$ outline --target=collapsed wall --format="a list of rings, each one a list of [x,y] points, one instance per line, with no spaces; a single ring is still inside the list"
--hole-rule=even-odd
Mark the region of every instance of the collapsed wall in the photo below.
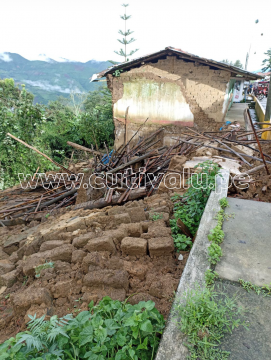
[[[88,303],[92,300],[96,303],[106,296],[123,301],[130,295],[129,301],[134,304],[141,300],[154,300],[158,309],[167,316],[188,254],[184,253],[184,261],[178,261],[174,253],[174,245],[169,224],[169,218],[172,211],[172,204],[168,194],[164,193],[141,200],[127,203],[122,206],[108,207],[102,210],[85,210],[71,211],[27,230],[25,238],[20,234],[9,237],[2,247],[0,254],[0,288],[6,287],[2,295],[2,299],[8,295],[4,311],[0,313],[0,341],[5,340],[12,333],[24,328],[26,322],[29,321],[28,314],[40,316],[56,314],[62,316],[68,313],[87,309]]]

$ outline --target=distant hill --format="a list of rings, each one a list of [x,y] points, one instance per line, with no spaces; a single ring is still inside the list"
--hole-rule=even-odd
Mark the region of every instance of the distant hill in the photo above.
[[[68,61],[60,62],[50,59],[46,59],[46,61],[37,60],[33,61],[28,60],[21,56],[15,53],[5,53],[4,56],[0,56],[0,78],[13,78],[16,83],[25,84],[27,90],[35,95],[34,103],[41,103],[46,104],[51,100],[55,100],[59,96],[63,96],[68,97],[71,90],[78,92],[86,92],[97,89],[98,86],[106,83],[90,83],[90,79],[93,74],[101,71],[112,65],[106,61],[99,61],[91,60],[85,63]]]

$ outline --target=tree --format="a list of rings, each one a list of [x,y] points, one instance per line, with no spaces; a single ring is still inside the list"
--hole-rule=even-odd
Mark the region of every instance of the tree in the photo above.
[[[221,62],[228,64],[228,65],[237,67],[241,69],[243,69],[243,66],[240,60],[236,60],[235,62],[230,61],[227,59],[223,59]]]
[[[233,66],[237,67],[241,69],[243,69],[243,66],[240,60],[236,60],[233,64]]]
[[[125,23],[124,30],[125,31],[119,30],[119,35],[120,33],[123,37],[122,39],[118,39],[119,42],[124,45],[124,49],[121,48],[120,51],[113,51],[117,54],[125,58],[125,62],[129,60],[127,57],[130,56],[132,56],[135,52],[139,50],[140,49],[137,49],[133,50],[128,53],[127,52],[127,45],[128,45],[135,41],[135,39],[134,38],[130,38],[128,41],[127,37],[131,35],[133,32],[126,28],[127,26],[126,21],[131,18],[131,15],[127,15],[126,12],[126,8],[130,5],[128,4],[123,4],[121,5],[125,8],[125,12],[124,15],[119,16],[124,20]]]
[[[271,90],[271,75],[270,77],[269,84],[269,88],[267,101],[265,113],[265,117],[264,121],[270,122],[271,116]],[[262,65],[265,66],[261,69],[265,72],[269,70],[271,70],[271,49],[270,49],[265,53],[264,54],[268,56],[266,57],[268,58],[264,59]]]
[[[263,60],[262,65],[263,66],[262,71],[265,72],[269,70],[271,71],[271,48],[265,53],[263,54],[267,55],[267,58]]]

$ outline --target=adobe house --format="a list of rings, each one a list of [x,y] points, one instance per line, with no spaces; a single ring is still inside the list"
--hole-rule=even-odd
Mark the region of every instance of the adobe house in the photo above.
[[[231,94],[234,87],[235,80],[256,80],[260,76],[227,64],[203,58],[172,47],[168,47],[163,50],[123,63],[113,66],[92,77],[92,82],[105,76],[108,86],[112,93],[113,109],[116,139],[114,146],[118,147],[124,142],[125,134],[125,116],[128,106],[127,125],[127,139],[131,138],[140,125],[149,119],[144,127],[153,130],[166,124],[169,133],[179,133],[183,126],[195,127],[199,129],[217,129],[224,120],[230,102],[232,98]]]

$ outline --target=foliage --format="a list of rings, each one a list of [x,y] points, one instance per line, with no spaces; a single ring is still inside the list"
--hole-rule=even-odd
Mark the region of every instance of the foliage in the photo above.
[[[199,170],[198,173],[192,174],[191,178],[187,181],[190,185],[190,186],[186,193],[182,196],[177,196],[178,201],[176,201],[176,196],[171,200],[175,200],[174,209],[174,220],[171,221],[171,226],[174,233],[177,228],[176,223],[178,219],[181,219],[183,223],[187,226],[192,235],[196,235],[195,234],[197,230],[203,213],[211,191],[215,188],[216,176],[218,175],[219,169],[218,165],[210,161],[206,161],[194,167]]]
[[[219,203],[222,209],[224,209],[229,206],[229,204],[227,198],[224,198],[220,199]]]
[[[14,185],[18,180],[18,173],[30,173],[34,174],[39,165],[41,172],[52,169],[52,164],[40,156],[33,156],[33,151],[25,147],[5,134],[8,132],[38,148],[43,152],[50,156],[51,152],[46,143],[41,142],[42,127],[46,121],[44,106],[37,105],[33,105],[33,95],[26,91],[24,85],[20,90],[11,79],[0,80],[0,165],[0,188]]]
[[[135,305],[131,305],[126,302],[114,301],[106,296],[97,306],[93,307],[93,301],[89,306],[90,310],[79,313],[76,318],[72,318],[70,314],[59,320],[55,315],[48,321],[44,321],[44,316],[38,320],[34,315],[28,325],[28,331],[17,334],[16,338],[12,338],[8,340],[0,346],[0,360],[9,359],[19,360],[40,359],[52,360],[55,359],[79,359],[100,360],[109,359],[123,360],[134,359],[149,360],[153,359],[157,350],[160,339],[159,334],[161,334],[165,325],[163,317],[156,309],[154,302],[150,301],[146,302],[142,301]]]
[[[222,251],[221,247],[217,244],[213,242],[212,242],[210,246],[208,248],[208,259],[211,264],[214,265],[219,261],[221,256],[222,256]]]
[[[270,71],[271,69],[271,48],[265,53],[263,53],[267,56],[266,59],[263,60],[262,65],[263,66],[262,71],[265,72]]]
[[[155,212],[154,213],[150,215],[150,219],[153,221],[155,221],[159,220],[163,218],[163,215]]]
[[[0,189],[11,186],[18,183],[18,173],[34,174],[39,166],[40,173],[56,169],[54,165],[43,157],[6,135],[8,132],[38,149],[59,163],[63,163],[66,157],[70,157],[72,150],[67,144],[68,140],[89,147],[94,146],[98,148],[103,147],[105,142],[108,146],[113,146],[114,138],[114,128],[111,97],[109,90],[105,88],[101,88],[93,93],[88,94],[83,105],[85,110],[80,110],[80,106],[74,103],[75,96],[70,101],[62,97],[46,106],[33,103],[33,95],[27,92],[23,84],[21,89],[15,85],[13,79],[0,80]]]
[[[218,278],[218,276],[217,272],[211,270],[211,269],[207,269],[209,270],[206,270],[205,275],[205,279],[206,285],[210,286],[211,285],[215,282],[213,281]]]
[[[211,230],[208,236],[209,241],[213,242],[217,244],[219,244],[223,242],[225,234],[224,233],[222,229],[220,224],[218,224],[215,228],[211,229]]]
[[[188,339],[187,347],[190,351],[189,359],[214,360],[228,359],[229,353],[221,350],[217,347],[222,337],[227,333],[232,333],[233,329],[240,325],[240,319],[236,319],[236,315],[240,313],[241,309],[237,307],[233,299],[228,298],[226,295],[213,291],[213,289],[205,288],[202,290],[199,286],[194,290],[189,291],[186,295],[186,302],[176,306],[176,313],[180,319],[177,324],[182,333],[186,334]]]
[[[186,236],[183,234],[178,234],[174,235],[173,233],[174,244],[177,252],[183,251],[190,250],[193,244],[191,238]]]
[[[46,262],[46,263],[39,265],[35,267],[35,277],[38,278],[40,277],[40,274],[43,269],[52,268],[54,267],[54,263],[52,262]]]
[[[240,60],[236,60],[235,62],[230,61],[227,59],[223,59],[221,62],[225,63],[229,65],[237,67],[241,69],[243,69],[243,65]]]
[[[126,26],[127,19],[128,21],[131,17],[131,15],[127,15],[126,12],[126,8],[130,5],[128,4],[122,4],[122,5],[125,9],[125,14],[120,16],[123,21],[124,19],[125,24],[125,28],[124,31],[120,30],[119,29],[119,34],[123,36],[123,38],[118,40],[123,46],[124,44],[124,49],[121,48],[120,51],[113,51],[120,56],[124,57],[125,61],[129,61],[128,56],[132,56],[138,49],[133,50],[128,53],[127,52],[127,45],[128,45],[135,41],[135,39],[134,38],[130,38],[128,41],[127,37],[129,36],[134,32],[129,29],[127,30]]]
[[[243,279],[239,279],[239,282],[244,289],[248,292],[251,290],[255,291],[258,295],[269,296],[271,296],[271,283],[268,285],[259,286],[255,285],[248,281],[244,281]]]

